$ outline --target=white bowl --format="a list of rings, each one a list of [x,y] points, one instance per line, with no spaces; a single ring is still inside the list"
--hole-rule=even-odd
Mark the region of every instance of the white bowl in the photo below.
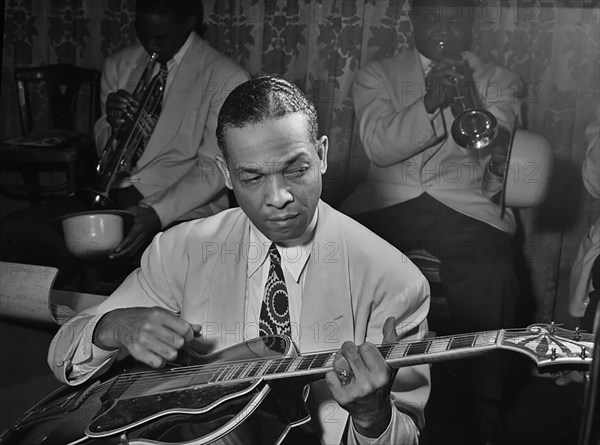
[[[92,211],[82,212],[66,215],[61,218],[61,222],[66,245],[68,249],[75,257],[83,259],[100,259],[105,258],[117,247],[124,237],[126,223],[128,219],[132,218],[132,215],[124,211],[112,210],[104,210],[100,211]]]

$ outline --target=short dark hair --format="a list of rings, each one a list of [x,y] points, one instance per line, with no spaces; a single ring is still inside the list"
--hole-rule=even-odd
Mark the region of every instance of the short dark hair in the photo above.
[[[227,157],[224,133],[228,128],[241,128],[271,119],[279,119],[297,112],[303,113],[307,117],[309,137],[313,142],[317,142],[318,132],[317,112],[314,105],[300,89],[292,83],[281,78],[268,76],[263,76],[242,83],[231,92],[223,103],[219,113],[216,133],[218,145],[223,155]]]
[[[203,8],[201,0],[136,0],[136,14],[151,13],[162,15],[172,14],[179,19],[184,19],[195,14],[198,23],[202,23],[203,19]]]

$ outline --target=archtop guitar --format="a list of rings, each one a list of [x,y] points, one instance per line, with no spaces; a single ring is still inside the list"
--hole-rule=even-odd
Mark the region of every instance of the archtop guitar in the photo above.
[[[280,444],[292,428],[309,421],[310,417],[304,403],[308,394],[307,382],[322,378],[331,368],[336,351],[296,355],[291,340],[283,335],[253,339],[210,355],[200,356],[191,351],[181,351],[178,365],[163,369],[126,372],[77,387],[61,388],[25,413],[19,421],[0,436],[0,445],[130,444],[143,445],[169,444],[204,445],[220,440],[224,443]],[[504,329],[385,344],[377,347],[389,365],[394,368],[476,355],[499,349],[514,351],[527,355],[541,368],[555,366],[569,369],[584,368],[590,365],[594,345],[592,334],[566,330],[552,324],[534,324],[525,329]]]

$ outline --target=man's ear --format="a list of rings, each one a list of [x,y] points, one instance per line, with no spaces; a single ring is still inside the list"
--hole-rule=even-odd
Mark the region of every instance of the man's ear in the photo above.
[[[217,164],[223,175],[225,180],[226,187],[231,190],[233,190],[231,178],[227,163],[223,156],[219,154],[216,157]]]
[[[322,135],[319,139],[317,143],[317,153],[319,157],[320,161],[320,169],[321,175],[325,173],[327,169],[328,142],[328,139],[326,135]]]

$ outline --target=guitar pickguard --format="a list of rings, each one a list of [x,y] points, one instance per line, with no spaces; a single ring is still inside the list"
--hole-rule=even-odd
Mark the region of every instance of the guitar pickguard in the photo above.
[[[113,405],[91,422],[86,432],[90,437],[102,437],[116,434],[136,427],[157,418],[173,414],[187,414],[200,415],[210,412],[214,415],[219,415],[218,406],[233,398],[237,398],[254,390],[259,386],[260,380],[228,384],[205,385],[198,388],[190,388],[123,400],[116,400]]]

